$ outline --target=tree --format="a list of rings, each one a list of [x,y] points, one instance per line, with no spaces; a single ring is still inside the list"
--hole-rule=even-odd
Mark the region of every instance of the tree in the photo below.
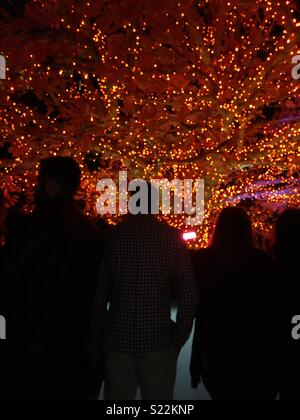
[[[292,77],[293,57],[300,53],[300,1],[252,0],[159,0],[108,0],[83,2],[74,0],[29,0],[11,10],[1,8],[0,51],[8,60],[8,79],[0,83],[0,127],[2,148],[6,159],[2,161],[2,180],[10,196],[24,194],[29,204],[38,161],[43,157],[57,154],[72,155],[81,163],[84,173],[83,190],[91,204],[86,210],[91,213],[95,207],[95,187],[100,177],[117,176],[118,170],[128,168],[131,177],[206,178],[206,219],[199,231],[201,239],[198,244],[207,244],[218,210],[231,203],[242,203],[253,215],[256,228],[269,233],[273,213],[285,205],[299,205],[299,82]],[[184,219],[169,218],[169,222],[182,227]]]

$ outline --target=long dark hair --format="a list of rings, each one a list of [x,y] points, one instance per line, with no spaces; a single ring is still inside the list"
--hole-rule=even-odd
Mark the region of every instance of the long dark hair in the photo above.
[[[233,257],[237,254],[244,253],[254,248],[253,236],[251,219],[243,209],[236,207],[231,207],[223,210],[218,219],[214,233],[212,242],[212,246],[216,251]]]
[[[275,256],[278,259],[294,259],[299,252],[300,224],[300,209],[295,208],[284,211],[279,217],[277,222],[275,231],[276,235]]]

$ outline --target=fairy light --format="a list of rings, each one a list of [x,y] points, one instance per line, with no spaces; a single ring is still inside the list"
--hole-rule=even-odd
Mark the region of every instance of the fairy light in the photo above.
[[[83,170],[83,183],[79,198],[86,201],[86,213],[95,216],[96,184],[100,178],[111,177],[116,180],[120,169],[127,169],[132,178],[204,178],[206,182],[205,222],[195,230],[197,238],[191,245],[197,248],[207,245],[217,216],[222,208],[232,204],[239,204],[239,197],[248,196],[245,205],[252,217],[256,229],[264,235],[270,234],[272,213],[289,205],[300,206],[299,184],[300,83],[291,78],[292,57],[300,54],[299,27],[299,12],[296,0],[254,0],[250,7],[237,0],[219,2],[210,0],[196,1],[193,8],[189,2],[163,4],[150,2],[145,4],[142,21],[136,7],[126,9],[116,0],[112,0],[109,6],[102,9],[101,2],[94,0],[80,4],[74,0],[48,1],[30,0],[26,6],[26,14],[19,19],[23,31],[14,31],[19,18],[4,22],[0,29],[0,54],[7,59],[7,79],[0,81],[0,146],[9,145],[10,158],[0,160],[1,183],[13,205],[21,195],[26,195],[24,210],[30,211],[33,198],[33,188],[40,158],[62,154],[75,157]],[[185,218],[180,216],[166,216],[167,221],[179,229],[185,229]],[[268,183],[280,179],[283,188]],[[115,224],[117,218],[111,216],[110,221]],[[115,16],[121,17],[116,24]]]

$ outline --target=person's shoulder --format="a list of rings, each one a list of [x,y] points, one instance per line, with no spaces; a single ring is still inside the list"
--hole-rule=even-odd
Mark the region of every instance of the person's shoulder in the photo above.
[[[170,225],[166,222],[156,219],[156,223],[158,227],[159,226],[161,230],[163,230],[170,235],[175,237],[180,238],[180,231],[174,227]]]
[[[114,246],[120,242],[121,238],[128,237],[131,233],[132,229],[131,229],[129,221],[127,219],[123,219],[118,223],[114,225],[110,225],[110,227],[109,228],[105,230],[104,235],[107,241],[107,245],[109,246],[114,245]]]
[[[192,257],[193,261],[198,262],[204,262],[214,257],[214,253],[212,249],[210,248],[202,248],[198,250],[192,252]]]
[[[8,224],[8,231],[9,237],[18,238],[23,237],[27,237],[32,235],[34,231],[38,231],[39,227],[39,219],[37,213],[20,214],[16,213],[9,216],[7,226]]]
[[[213,256],[215,254],[212,248],[208,247],[209,248],[201,248],[195,251],[195,255],[196,255],[200,258],[209,258]]]
[[[31,226],[35,224],[39,221],[38,213],[34,212],[30,213],[20,215],[18,219],[16,219],[16,223],[18,227],[19,228],[23,228],[25,229],[29,227],[33,227]]]
[[[126,218],[120,220],[117,224],[113,225],[111,225],[110,230],[110,234],[113,236],[115,236],[131,228],[132,223],[131,218],[126,217]]]
[[[74,217],[70,218],[69,224],[66,228],[65,233],[69,238],[70,241],[81,242],[83,246],[90,250],[93,246],[97,249],[102,249],[105,245],[107,241],[105,233],[99,228],[92,218],[84,213],[78,208],[74,213]]]
[[[273,265],[273,261],[271,255],[268,254],[264,251],[257,248],[254,248],[251,252],[250,256],[250,260],[252,260],[254,264],[258,264],[263,267],[272,267]]]
[[[252,254],[253,258],[257,258],[258,259],[267,261],[271,259],[271,258],[266,252],[262,250],[257,248],[253,248],[251,251],[251,256]]]
[[[90,217],[83,213],[83,212],[80,211],[79,210],[77,223],[81,225],[81,227],[91,234],[96,235],[94,236],[99,236],[101,235],[101,231],[99,227],[97,225]]]

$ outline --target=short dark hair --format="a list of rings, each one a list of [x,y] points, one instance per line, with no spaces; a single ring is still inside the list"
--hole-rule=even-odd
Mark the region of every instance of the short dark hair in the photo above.
[[[80,168],[78,164],[73,158],[69,157],[50,157],[52,158],[43,159],[40,164],[40,177],[43,179],[47,179],[54,178],[58,183],[61,188],[64,195],[74,196],[78,190],[80,186],[81,178],[81,172]]]

